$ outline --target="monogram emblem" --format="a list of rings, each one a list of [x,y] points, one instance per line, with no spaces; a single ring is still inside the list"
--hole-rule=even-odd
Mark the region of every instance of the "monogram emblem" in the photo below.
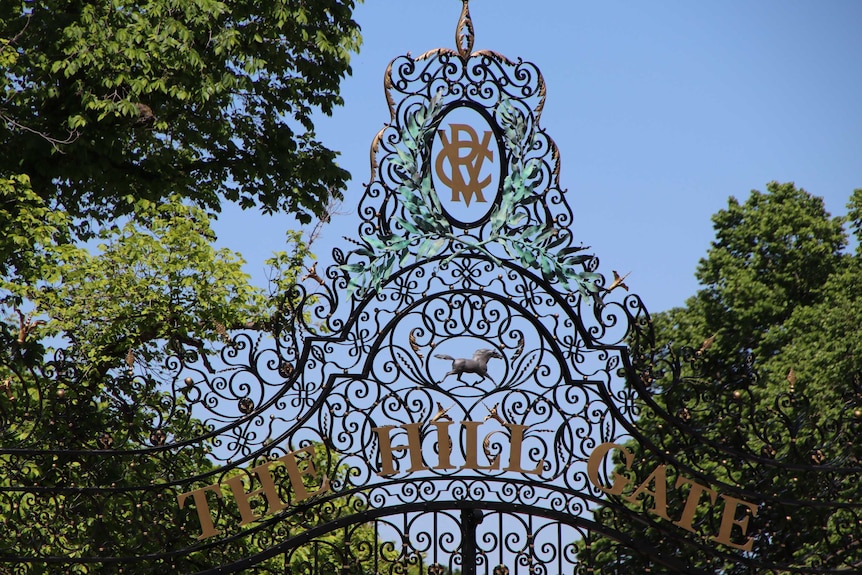
[[[452,202],[458,202],[462,196],[467,207],[475,197],[476,202],[486,202],[482,191],[491,181],[490,175],[479,181],[483,164],[486,158],[493,163],[493,151],[489,148],[493,132],[485,131],[480,142],[478,134],[471,126],[464,124],[450,124],[451,139],[447,135],[445,130],[437,130],[443,146],[436,160],[436,172],[441,182],[452,190]],[[446,174],[445,163],[448,159],[450,173]]]

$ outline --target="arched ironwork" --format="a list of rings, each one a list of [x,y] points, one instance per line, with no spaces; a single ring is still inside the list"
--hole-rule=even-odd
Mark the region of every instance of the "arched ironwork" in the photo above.
[[[29,554],[0,552],[4,572],[119,573],[163,569],[187,573],[401,573],[572,574],[629,572],[633,560],[657,573],[837,573],[860,568],[859,448],[862,384],[853,379],[840,414],[823,419],[792,386],[770,406],[751,399],[756,373],[750,363],[716,372],[706,349],[676,351],[654,345],[650,316],[615,271],[610,282],[574,233],[573,214],[559,181],[559,152],[540,122],[546,87],[536,66],[473,48],[473,28],[466,0],[457,30],[457,47],[394,59],[384,82],[392,119],[372,143],[372,179],[359,205],[360,226],[349,250],[334,250],[333,265],[283,296],[294,312],[267,337],[234,333],[216,358],[184,354],[148,374],[111,374],[113,394],[96,407],[129,414],[126,428],[89,428],[72,389],[81,376],[61,353],[39,377],[57,382],[55,397],[23,393],[17,402],[0,404],[0,426],[22,430],[0,448],[4,476],[0,500],[13,514],[2,519],[3,538],[28,542]],[[758,552],[773,547],[791,550],[803,541],[794,518],[829,527],[830,540],[809,556]],[[66,535],[76,520],[129,527],[82,546]],[[66,442],[48,446],[19,422],[30,418],[70,429]],[[135,414],[134,395],[157,388],[163,399],[153,413]],[[791,474],[813,490],[775,491],[769,482],[779,474]]]

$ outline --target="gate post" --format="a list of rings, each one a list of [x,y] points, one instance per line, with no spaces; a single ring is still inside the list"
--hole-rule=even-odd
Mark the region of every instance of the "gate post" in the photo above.
[[[462,546],[462,575],[476,575],[476,527],[484,520],[484,515],[482,511],[478,509],[461,509],[461,516]]]

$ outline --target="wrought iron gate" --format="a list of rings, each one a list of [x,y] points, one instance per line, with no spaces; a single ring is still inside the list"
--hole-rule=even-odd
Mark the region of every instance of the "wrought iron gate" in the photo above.
[[[546,88],[537,67],[473,48],[473,27],[465,0],[455,48],[393,60],[384,82],[392,119],[372,144],[372,180],[358,208],[363,223],[347,249],[333,251],[334,265],[285,296],[296,313],[271,340],[237,333],[221,352],[215,377],[194,357],[179,357],[167,368],[165,410],[155,418],[148,445],[121,449],[117,430],[104,430],[90,450],[5,445],[1,455],[12,480],[0,493],[18,515],[2,519],[7,536],[32,541],[30,556],[0,554],[6,572],[345,573],[509,574],[654,573],[836,573],[858,570],[860,562],[857,448],[862,390],[857,380],[848,387],[846,418],[818,425],[803,396],[791,388],[779,404],[754,410],[745,397],[757,378],[750,364],[716,373],[707,349],[674,351],[654,345],[650,316],[619,274],[607,279],[572,229],[573,215],[559,181],[559,153],[540,123]],[[98,522],[127,516],[128,533],[107,533],[87,549],[64,547],[64,529],[77,520]],[[802,515],[806,525],[823,524],[828,549],[801,558],[794,547]],[[817,489],[792,493],[772,491],[769,479],[788,472]],[[62,484],[51,479],[59,465],[80,467],[87,485]],[[58,360],[53,377],[74,381],[74,368]],[[177,461],[195,458],[200,473],[184,477]],[[56,421],[66,423],[62,401],[45,408]],[[177,503],[171,517],[153,517],[150,509],[165,509],[164,500]],[[24,413],[5,411],[5,425]]]

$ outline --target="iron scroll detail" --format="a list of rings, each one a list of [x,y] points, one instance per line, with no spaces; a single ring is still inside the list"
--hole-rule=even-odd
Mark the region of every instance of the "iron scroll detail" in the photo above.
[[[0,568],[24,574],[32,564],[63,572],[92,573],[135,569],[191,573],[338,573],[536,575],[622,570],[633,557],[661,573],[846,573],[862,560],[854,535],[862,516],[859,502],[832,502],[862,478],[861,457],[848,448],[862,429],[862,385],[858,376],[847,389],[845,417],[804,435],[812,416],[801,393],[793,389],[754,417],[742,401],[757,380],[750,361],[720,377],[702,367],[706,349],[675,351],[655,344],[651,319],[639,296],[628,293],[627,274],[601,275],[597,259],[577,237],[574,215],[560,182],[560,153],[540,122],[547,92],[539,68],[475,46],[468,0],[463,1],[455,48],[396,58],[387,69],[384,88],[391,118],[371,145],[371,180],[359,202],[360,227],[348,250],[334,249],[332,265],[283,294],[292,314],[273,329],[272,338],[234,332],[216,357],[182,356],[161,367],[162,380],[121,374],[116,381],[125,388],[163,386],[165,401],[145,431],[105,430],[79,444],[41,448],[34,436],[0,452],[8,476],[0,486],[0,497],[18,516],[2,519],[6,537],[27,537],[30,556],[8,556],[0,538]],[[829,551],[805,564],[762,560],[747,548],[779,540],[793,547],[792,516],[802,511],[841,528]],[[92,520],[128,518],[136,537],[108,534],[93,551],[66,544],[63,525],[88,512]],[[817,487],[822,496],[815,506],[801,496],[768,492],[769,478],[786,471]],[[60,354],[45,376],[72,388],[76,369]],[[39,412],[66,426],[69,399],[60,395]],[[174,516],[160,522],[148,514],[166,499],[177,502]],[[60,483],[63,465],[80,467],[86,485]],[[174,460],[190,454],[201,472],[183,477]],[[727,394],[727,406],[715,414],[707,394]],[[646,423],[671,430],[659,439],[642,431]],[[666,541],[686,552],[679,557],[655,550]],[[716,481],[709,472],[720,465],[734,481]],[[0,409],[0,424],[14,420]]]

